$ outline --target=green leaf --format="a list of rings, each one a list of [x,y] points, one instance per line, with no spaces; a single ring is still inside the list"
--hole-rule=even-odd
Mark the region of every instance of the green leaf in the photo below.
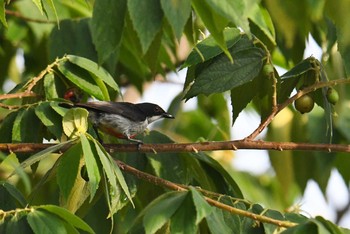
[[[199,42],[191,52],[184,63],[181,67],[183,68],[192,66],[202,62],[204,62],[218,55],[224,51],[217,45],[217,43],[212,35],[209,35],[208,37]],[[229,28],[224,30],[224,37],[226,42],[227,48],[230,48],[241,39],[242,36],[239,29],[235,28]]]
[[[109,99],[109,96],[106,96],[106,93],[104,93],[96,82],[88,71],[76,65],[69,62],[63,62],[59,63],[58,68],[63,75],[72,82],[80,88],[89,94],[101,100],[108,99]]]
[[[65,229],[65,222],[56,215],[53,214],[49,212],[38,210],[32,210],[32,211],[28,213],[27,218],[29,224],[35,234],[50,234],[63,233],[67,233]]]
[[[110,213],[109,215],[111,216],[116,212],[118,207],[116,206],[119,204],[113,203],[113,196],[117,196],[116,195],[118,191],[118,186],[117,181],[118,181],[121,187],[128,198],[133,205],[134,206],[130,192],[127,185],[124,177],[120,169],[116,164],[114,160],[105,150],[95,139],[94,141],[95,147],[103,167],[104,172],[105,172],[108,179],[110,185],[109,189],[110,189],[109,194],[111,197],[112,201],[110,209]]]
[[[221,0],[205,0],[217,13],[223,16],[232,22],[238,27],[240,27],[247,33],[249,33],[249,27],[248,20],[245,16],[246,7],[245,5],[246,1],[236,0],[223,1]]]
[[[228,21],[222,16],[213,11],[211,7],[205,2],[200,0],[192,0],[192,5],[196,12],[198,14],[210,33],[215,40],[217,44],[224,52],[229,59],[230,62],[233,62],[233,59],[227,48],[223,32],[223,30],[227,25]]]
[[[25,168],[32,165],[37,162],[47,157],[51,154],[68,145],[75,141],[75,139],[71,140],[54,145],[43,150],[33,155],[21,163],[20,166],[23,168]]]
[[[61,116],[56,113],[51,107],[51,106],[50,102],[41,102],[35,109],[35,113],[37,116],[41,121],[48,129],[52,134],[54,134],[57,139],[60,139],[62,135],[62,120]]]
[[[23,143],[26,142],[30,142],[41,143],[42,141],[42,134],[40,134],[41,125],[39,120],[35,114],[35,110],[34,108],[30,108],[25,110],[24,109],[20,110],[14,122],[12,132],[12,138],[13,142],[19,142]],[[36,134],[31,134],[35,132]]]
[[[33,2],[37,7],[42,15],[44,15],[44,10],[42,2],[42,0],[32,0]]]
[[[57,206],[51,205],[44,205],[39,207],[38,208],[38,209],[42,209],[47,211],[58,216],[63,220],[77,228],[78,228],[89,233],[95,233],[89,225],[82,220],[82,219],[63,208]]]
[[[59,20],[55,6],[53,2],[53,0],[45,0],[47,4],[51,7],[52,11],[53,11],[56,18],[56,20],[58,24],[59,27]]]
[[[253,81],[246,83],[231,90],[231,96],[230,94],[231,99],[232,111],[232,126],[235,122],[235,121],[240,113],[253,99],[258,93],[260,91],[261,85],[260,87],[261,82],[259,82],[259,77],[258,77],[253,80]]]
[[[61,157],[60,162],[58,166],[57,173],[57,182],[63,197],[63,198],[67,200],[70,194],[75,182],[77,175],[78,175],[80,158],[82,154],[81,144],[75,144],[66,151]]]
[[[159,0],[150,0],[146,1],[142,0],[127,0],[130,17],[138,36],[141,43],[142,49],[143,54],[145,54],[157,34],[161,29],[162,25],[163,11],[162,13],[161,5]]]
[[[193,201],[196,211],[196,224],[198,225],[202,220],[204,218],[211,214],[212,210],[213,212],[213,207],[208,204],[204,199],[202,195],[194,188],[193,187],[189,187],[189,189],[191,192]]]
[[[320,216],[316,216],[316,220],[320,222],[330,233],[335,234],[341,234],[343,233],[339,227],[333,223]]]
[[[98,79],[100,79],[116,91],[119,92],[119,87],[118,85],[113,78],[105,69],[94,62],[88,59],[81,57],[73,55],[67,55],[68,60],[72,63],[88,71]]]
[[[183,30],[188,19],[189,19],[191,12],[191,1],[187,0],[175,0],[171,1],[165,0],[161,0],[161,6],[165,15],[165,16],[168,20],[169,23],[172,27],[178,40],[181,38]]]
[[[70,19],[62,20],[59,27],[54,27],[51,32],[48,42],[49,61],[54,61],[58,57],[62,57],[68,54],[72,54],[90,59],[97,62],[97,55],[95,47],[92,41],[91,33],[89,25],[90,18],[84,18],[82,19],[76,19],[74,20]]]
[[[98,55],[100,64],[107,60],[119,47],[121,43],[121,40],[124,28],[124,19],[126,11],[126,0],[103,0],[94,2],[93,17],[92,15],[91,26],[92,38],[96,48]]]
[[[28,204],[22,193],[14,186],[12,184],[2,181],[0,181],[0,185],[4,187],[11,196],[16,199],[16,200],[23,208]]]
[[[55,78],[55,76],[53,72],[48,72],[44,77],[44,84],[45,96],[47,100],[56,99],[54,98],[59,98],[60,94],[64,92],[62,91],[66,91],[66,87],[65,87],[60,79]]]
[[[91,196],[90,198],[90,202],[92,201],[99,186],[99,183],[101,179],[101,176],[99,171],[99,167],[96,160],[95,156],[92,151],[90,143],[84,134],[81,134],[80,136],[85,162],[86,167],[89,180],[89,182],[90,188],[89,188]]]
[[[55,77],[53,72],[49,72],[51,73],[47,73],[44,77],[44,83],[45,95],[47,99],[58,98],[58,94],[55,85]]]
[[[27,218],[25,215],[13,215],[7,224],[5,233],[32,233],[32,231],[28,223]],[[1,233],[1,228],[0,231]]]
[[[216,182],[215,184],[217,188],[216,188],[218,192],[240,198],[244,198],[243,197],[241,190],[232,177],[218,162],[211,157],[206,154],[205,154],[201,152],[197,153],[191,153],[192,156],[202,162],[206,166],[203,166],[210,178]]]
[[[196,211],[193,206],[193,203],[192,198],[189,193],[187,195],[179,207],[173,215],[172,214],[170,225],[170,232],[173,233],[189,233],[187,234],[197,233],[198,229],[197,225],[196,224]]]
[[[143,223],[145,228],[146,233],[154,233],[158,230],[165,224],[181,205],[186,197],[188,193],[186,192],[170,192],[164,194],[160,196],[154,200],[145,208],[144,213]]]
[[[218,93],[233,89],[253,80],[260,72],[265,54],[262,49],[253,46],[252,42],[246,37],[241,39],[232,47],[229,50],[235,60],[236,61],[232,64],[226,56],[222,54],[204,63],[197,66],[194,84],[191,86],[190,90],[186,93],[185,98],[187,100],[200,94],[208,95],[214,93]]]
[[[7,28],[8,26],[6,21],[5,12],[5,0],[0,0],[0,20],[5,27]]]
[[[263,41],[266,44],[271,44],[276,47],[276,39],[275,30],[270,16],[268,12],[265,8],[259,7],[260,6],[256,3],[251,5],[254,5],[250,7],[249,15],[249,19],[255,24],[268,40],[267,42]],[[257,35],[253,33],[255,32],[253,30],[252,32],[256,37]],[[261,41],[263,39],[259,37],[258,37]]]
[[[20,163],[15,153],[14,154],[13,152],[8,155],[3,160],[0,164],[0,167],[12,169],[16,169],[15,170],[12,174],[16,174],[19,178],[23,184],[24,190],[25,193],[29,195],[32,190],[32,188],[30,176],[28,174],[23,168],[19,167]]]
[[[214,209],[213,207],[213,212],[211,212],[211,214],[206,217],[207,224],[211,233],[215,234],[226,233],[232,233],[233,229],[232,231],[230,228],[225,222],[223,214],[221,210],[215,207]]]
[[[7,115],[2,121],[0,128],[0,142],[3,143],[8,143],[12,142],[12,132],[13,126],[19,112],[17,110],[16,112],[12,112]]]
[[[81,133],[82,134],[86,133],[88,128],[88,123],[87,119],[88,115],[88,111],[86,109],[82,108],[73,108],[68,110],[68,111],[64,116],[62,120],[63,130],[66,135],[70,138],[72,138],[79,137]]]

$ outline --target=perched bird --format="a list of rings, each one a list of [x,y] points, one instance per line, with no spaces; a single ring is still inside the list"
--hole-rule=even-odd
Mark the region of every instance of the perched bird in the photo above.
[[[97,128],[108,134],[118,138],[122,138],[141,144],[144,142],[132,138],[139,134],[144,132],[149,124],[161,118],[168,118],[173,119],[174,117],[170,114],[166,112],[158,105],[151,103],[143,103],[135,104],[127,102],[95,101],[97,102],[75,103],[71,105],[66,103],[61,103],[61,106],[66,107],[79,107],[87,109],[89,113],[89,118],[100,141],[101,141]]]

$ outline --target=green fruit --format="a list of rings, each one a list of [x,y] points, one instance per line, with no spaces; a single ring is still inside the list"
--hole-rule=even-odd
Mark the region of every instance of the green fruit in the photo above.
[[[305,95],[301,97],[296,100],[295,99],[294,105],[296,109],[297,110],[302,114],[310,112],[313,109],[314,105],[314,101],[311,96],[306,94],[307,95]]]
[[[263,72],[265,76],[269,76],[270,74],[274,72],[274,67],[269,63],[268,63],[264,65],[263,68]]]
[[[335,89],[331,88],[328,88],[327,92],[326,97],[329,103],[333,104],[334,105],[338,102],[339,98],[339,94],[338,93]]]

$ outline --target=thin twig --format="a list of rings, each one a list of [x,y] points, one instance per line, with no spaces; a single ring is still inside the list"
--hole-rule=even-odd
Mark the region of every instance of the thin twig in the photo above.
[[[236,208],[204,196],[204,199],[211,205],[216,207],[227,211],[231,213],[250,218],[254,220],[275,225],[279,227],[286,227],[284,228],[293,227],[299,224],[293,222],[274,219],[263,215],[257,214],[244,210]],[[124,162],[117,160],[116,161],[119,167],[124,171],[135,176],[140,179],[165,188],[177,191],[188,191],[188,190],[174,183],[169,181],[152,175],[141,171],[124,163]]]
[[[18,93],[4,94],[0,95],[0,100],[9,99],[19,98],[28,97],[34,97],[39,96],[39,95],[33,92],[22,92]]]
[[[27,87],[25,91],[26,92],[30,93],[33,88],[37,83],[38,82],[48,73],[52,72],[53,68],[53,67],[58,66],[60,62],[65,60],[68,58],[65,56],[61,57],[63,58],[58,58],[52,63],[48,65],[47,66],[44,70],[41,71],[39,75],[29,80],[27,84],[25,86]]]
[[[254,140],[271,122],[278,113],[292,103],[297,99],[306,94],[314,91],[321,88],[334,86],[340,84],[345,84],[350,83],[350,79],[339,79],[335,80],[326,82],[318,82],[301,90],[298,91],[295,95],[291,97],[281,104],[277,106],[277,108],[272,110],[272,111],[268,117],[263,121],[261,123],[258,127],[258,128],[253,131],[246,139],[250,140]]]
[[[39,23],[46,24],[57,24],[57,21],[55,20],[49,20],[35,19],[27,17],[23,15],[19,12],[14,11],[6,9],[5,10],[6,15],[10,15],[23,20],[29,22]]]

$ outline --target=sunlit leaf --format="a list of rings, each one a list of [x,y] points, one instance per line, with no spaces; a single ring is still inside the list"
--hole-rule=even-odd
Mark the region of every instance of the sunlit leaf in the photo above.
[[[85,162],[86,167],[89,180],[90,188],[89,188],[91,196],[90,197],[90,203],[94,197],[99,186],[99,183],[101,179],[101,177],[98,164],[97,163],[95,156],[93,153],[90,143],[84,134],[81,134],[80,136]]]
[[[92,74],[98,79],[100,79],[116,91],[119,92],[119,87],[115,80],[113,78],[105,69],[94,62],[88,59],[81,57],[73,55],[67,55],[68,60],[72,63],[88,71]]]
[[[5,27],[7,27],[7,24],[5,14],[5,0],[0,0],[0,20]]]
[[[88,124],[87,120],[88,112],[86,109],[80,108],[73,108],[68,110],[68,111],[65,115],[62,120],[63,130],[66,135],[70,138],[72,138],[80,136],[80,134],[85,134],[88,128]]]
[[[58,66],[58,68],[63,75],[72,82],[80,88],[89,94],[101,100],[105,100],[104,99],[108,100],[110,96],[105,96],[109,93],[106,94],[104,90],[101,90],[101,88],[91,76],[89,72],[82,68],[76,65],[69,62],[61,62]]]

